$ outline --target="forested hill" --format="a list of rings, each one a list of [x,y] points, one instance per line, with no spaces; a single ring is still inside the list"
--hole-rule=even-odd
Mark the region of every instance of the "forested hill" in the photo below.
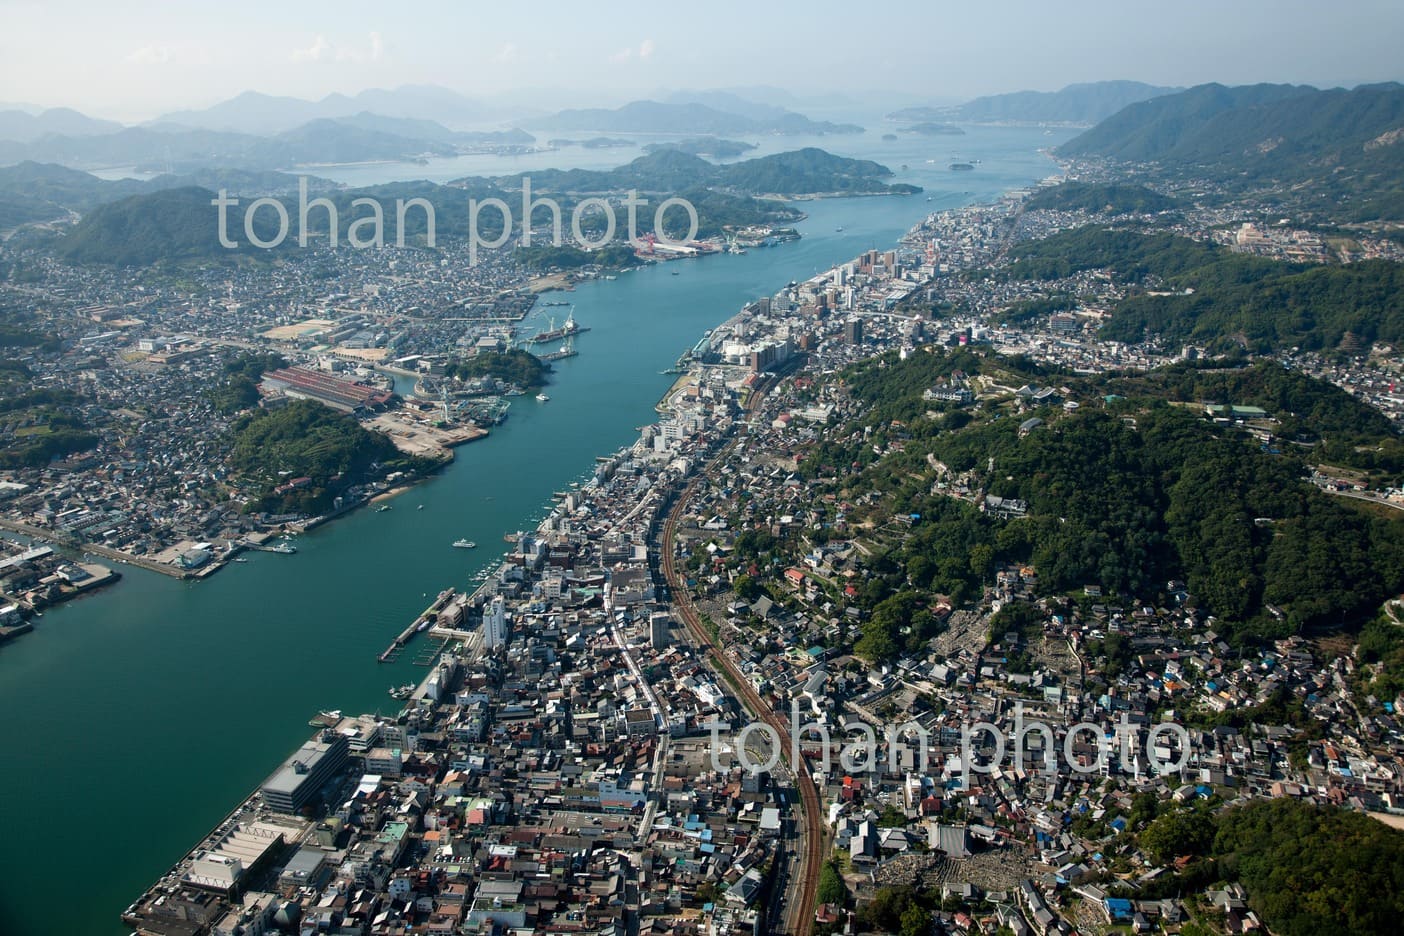
[[[1344,90],[1285,85],[1261,85],[1234,87],[1210,84],[1132,105],[1058,148],[1062,155],[1105,155],[1133,161],[1164,160],[1191,163],[1238,163],[1256,159],[1266,165],[1279,166],[1294,161],[1365,149],[1382,135],[1398,129],[1404,119],[1404,85],[1389,83]]]
[[[1404,448],[1394,428],[1329,384],[1265,363],[1238,371],[1211,372],[1182,367],[1135,377],[1080,378],[1044,373],[1026,363],[937,350],[900,360],[890,355],[853,367],[840,378],[863,406],[851,422],[829,427],[800,464],[820,504],[829,495],[855,507],[845,519],[852,529],[915,513],[921,520],[898,540],[872,538],[874,576],[865,582],[858,598],[869,611],[900,593],[970,599],[995,562],[1034,564],[1043,593],[1079,593],[1086,584],[1135,600],[1164,602],[1166,582],[1181,578],[1199,609],[1216,617],[1219,630],[1245,640],[1361,621],[1404,586],[1404,522],[1371,515],[1306,483],[1307,465],[1329,454],[1320,439],[1349,440],[1336,454],[1365,446],[1394,478],[1404,471]],[[1212,421],[1204,402],[1265,408],[1264,431],[1292,431],[1294,441],[1264,445],[1236,425]],[[910,623],[874,614],[856,649],[873,660],[896,654]],[[957,381],[980,391],[973,405],[924,400],[924,389]],[[1029,406],[1007,389],[1025,384],[1055,388],[1055,401],[1078,402],[1075,413],[1059,405]],[[1024,502],[1025,515],[1001,520],[978,508],[986,495]]]
[[[704,186],[747,195],[784,195],[913,193],[921,190],[912,186],[885,182],[893,173],[889,168],[874,161],[837,156],[813,147],[759,157],[721,166],[691,154],[675,150],[656,150],[612,170],[545,170],[498,179],[519,192],[524,178],[529,175],[533,191],[584,193],[623,192],[634,188],[642,192],[672,192]]]
[[[276,410],[255,409],[237,418],[231,429],[229,465],[235,476],[255,493],[250,507],[275,513],[316,514],[331,509],[337,495],[395,469],[415,471],[425,469],[430,462],[401,454],[385,433],[365,429],[353,418],[314,401],[295,400]],[[305,484],[289,488],[286,483],[293,478],[309,478]]]
[[[0,228],[79,211],[85,215],[67,234],[50,241],[55,255],[68,262],[133,267],[159,263],[210,262],[264,262],[289,253],[301,234],[297,195],[278,194],[290,222],[278,251],[253,248],[245,232],[244,217],[252,202],[247,196],[226,207],[224,232],[237,249],[222,244],[214,192],[201,184],[151,191],[149,184],[115,184],[59,167],[32,166],[0,171]],[[530,174],[533,193],[553,193],[568,216],[586,193],[620,195],[630,190],[680,196],[697,209],[697,237],[717,237],[732,229],[756,225],[787,226],[804,217],[796,207],[763,195],[802,197],[841,194],[911,194],[919,188],[887,182],[893,171],[877,162],[840,157],[812,147],[721,166],[677,150],[659,150],[611,170],[548,170]],[[469,235],[470,199],[521,196],[526,174],[495,179],[469,177],[445,185],[416,181],[316,192],[337,206],[338,245],[346,246],[353,225],[372,216],[355,202],[369,198],[383,208],[383,242],[425,246],[429,240],[426,210],[405,211],[403,232],[394,205],[420,198],[433,207],[435,242],[460,242]],[[200,173],[203,182],[249,186],[230,189],[231,195],[278,186],[287,176],[246,173]],[[280,220],[271,208],[255,213],[254,231],[261,242],[277,242]],[[309,213],[309,244],[327,243],[327,213],[320,208]],[[501,233],[502,215],[486,210],[479,221],[479,236],[491,240]],[[669,236],[685,237],[690,219],[680,210],[664,215]],[[652,231],[652,208],[640,213],[639,234]],[[588,237],[598,237],[603,222],[592,216],[584,224]],[[359,239],[368,240],[375,230],[357,229]],[[112,201],[135,186],[139,193]],[[22,197],[25,188],[43,194]]]
[[[925,107],[905,108],[887,116],[895,120],[930,120],[951,119],[981,123],[1063,123],[1087,125],[1105,119],[1128,105],[1180,90],[1176,88],[1155,86],[1136,81],[1110,80],[1069,85],[1054,92],[1020,91],[975,98],[956,107],[939,108]]]
[[[1366,347],[1373,342],[1404,343],[1404,271],[1397,262],[1369,261],[1344,265],[1295,265],[1239,254],[1224,248],[1165,233],[1146,233],[1089,226],[1019,245],[1010,252],[1014,261],[1004,274],[1016,278],[1051,281],[1094,269],[1107,269],[1130,290],[1101,331],[1101,338],[1133,343],[1156,337],[1171,345],[1193,343],[1220,346],[1239,345],[1257,353],[1296,347],[1306,350],[1335,350],[1349,331]]]
[[[1166,166],[1192,169],[1234,185],[1259,182],[1308,183],[1317,200],[1325,200],[1331,209],[1355,220],[1401,219],[1404,212],[1404,85],[1389,83],[1344,90],[1285,85],[1226,86],[1209,84],[1131,105],[1058,148],[1059,155],[1073,157],[1099,156],[1134,162],[1154,161]]]
[[[1273,931],[1287,936],[1313,936],[1318,933],[1397,934],[1404,905],[1404,833],[1359,813],[1285,800],[1258,800],[1227,811],[1216,820],[1211,854],[1216,860],[1216,870],[1226,878],[1241,881],[1248,890],[1250,905]]]
[[[1044,209],[1066,211],[1081,210],[1111,214],[1140,213],[1150,214],[1173,210],[1181,206],[1177,199],[1156,192],[1142,185],[1126,183],[1096,183],[1070,181],[1040,190],[1026,200],[1023,206],[1028,210]]]
[[[131,266],[233,258],[233,252],[221,247],[218,210],[212,203],[214,193],[196,186],[137,195],[95,208],[58,242],[54,252],[68,262]],[[266,242],[278,236],[278,226],[271,211],[255,216],[255,233]],[[236,239],[244,240],[242,209],[230,209],[225,230]],[[241,254],[254,259],[265,252],[245,249]]]

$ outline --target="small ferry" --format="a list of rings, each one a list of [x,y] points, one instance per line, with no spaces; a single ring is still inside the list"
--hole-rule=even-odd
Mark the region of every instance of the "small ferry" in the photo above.
[[[472,549],[476,548],[477,544],[473,541],[465,539],[460,539],[455,541],[452,545],[457,548]]]

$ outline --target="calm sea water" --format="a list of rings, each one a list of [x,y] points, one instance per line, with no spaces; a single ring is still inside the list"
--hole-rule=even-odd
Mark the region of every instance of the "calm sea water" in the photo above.
[[[297,539],[298,555],[254,554],[203,583],[184,583],[123,566],[124,581],[93,597],[47,612],[34,632],[0,650],[0,743],[4,784],[0,802],[0,932],[34,934],[122,933],[117,915],[311,732],[305,722],[322,709],[394,712],[387,688],[422,677],[412,648],[394,665],[379,665],[375,656],[444,586],[462,587],[505,548],[503,533],[531,527],[549,508],[550,495],[592,471],[595,458],[633,440],[673,378],[659,374],[700,337],[747,301],[874,247],[887,248],[927,212],[983,200],[1047,176],[1055,169],[1038,151],[1070,135],[1030,129],[974,129],[966,136],[881,141],[875,132],[859,138],[767,142],[767,151],[811,141],[843,155],[879,159],[927,191],[923,195],[807,202],[802,241],[781,247],[650,268],[583,286],[570,296],[578,322],[593,329],[576,340],[579,356],[557,363],[548,404],[522,397],[489,438],[459,449],[457,461],[440,475],[393,501],[390,512],[361,511]],[[425,167],[381,164],[318,173],[360,184],[424,177]],[[634,153],[574,149],[555,154],[554,165],[616,165]],[[432,177],[519,171],[500,162],[489,168],[453,168]],[[951,173],[946,167],[953,157],[982,161],[975,172]],[[478,541],[476,552],[450,547],[459,536]]]

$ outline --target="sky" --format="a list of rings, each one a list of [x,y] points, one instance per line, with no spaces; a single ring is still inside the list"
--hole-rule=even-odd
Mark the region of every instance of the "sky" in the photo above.
[[[1138,0],[926,0],[922,2],[670,2],[434,2],[243,0],[239,3],[60,0],[0,0],[0,102],[72,107],[93,115],[135,122],[181,108],[207,106],[247,90],[309,98],[405,84],[437,84],[476,97],[531,103],[542,108],[619,103],[669,90],[771,85],[809,96],[838,92],[859,100],[884,94],[938,102],[1022,89],[1053,90],[1073,82],[1126,78],[1161,84],[1284,82],[1333,85],[1404,78],[1397,51],[1404,34],[1404,4],[1397,0],[1347,0],[1333,5],[1295,0],[1182,0],[1176,4]]]

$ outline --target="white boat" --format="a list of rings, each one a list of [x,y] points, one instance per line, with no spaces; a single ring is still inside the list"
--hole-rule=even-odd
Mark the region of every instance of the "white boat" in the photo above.
[[[549,396],[543,392],[536,395],[536,399],[541,402],[546,402],[550,400]]]
[[[455,541],[452,545],[457,548],[471,549],[475,549],[477,544],[473,541],[465,539],[460,539]]]

